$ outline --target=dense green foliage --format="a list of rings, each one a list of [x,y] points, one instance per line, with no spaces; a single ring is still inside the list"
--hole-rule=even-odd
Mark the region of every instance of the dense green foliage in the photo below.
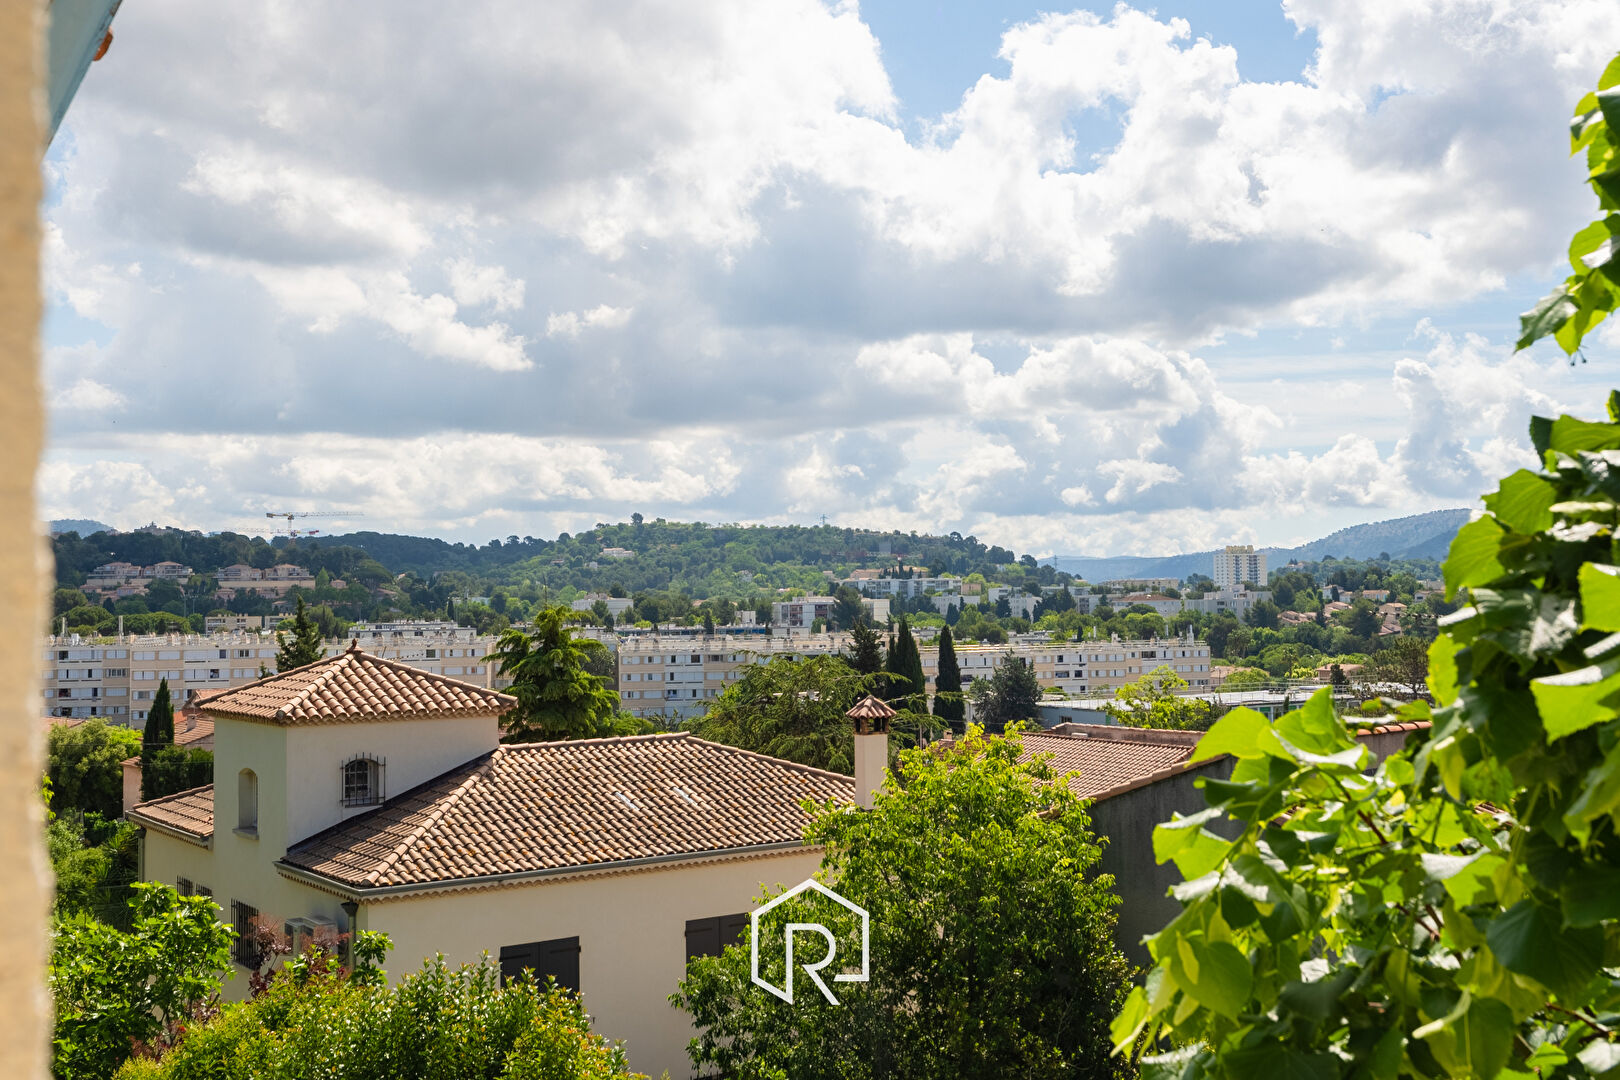
[[[999,733],[1011,724],[1035,719],[1043,691],[1035,675],[1033,667],[1010,652],[998,662],[989,679],[980,679],[973,682],[968,695],[974,706],[974,721],[988,731]]]
[[[517,705],[504,719],[504,742],[548,741],[613,734],[619,699],[606,678],[589,670],[592,660],[606,649],[597,641],[575,637],[568,624],[569,611],[559,607],[545,610],[536,619],[532,636],[511,628],[502,635],[491,658],[501,674],[513,680],[508,692],[517,698]]]
[[[698,737],[813,767],[849,775],[853,773],[853,724],[845,714],[857,701],[872,692],[881,676],[864,676],[839,657],[814,655],[801,657],[782,656],[745,668],[742,678],[726,688],[703,715],[687,722],[684,727]]]
[[[1114,701],[1103,705],[1103,711],[1120,724],[1135,727],[1176,730],[1203,730],[1208,728],[1215,718],[1215,706],[1208,700],[1180,695],[1190,685],[1167,667],[1160,667],[1117,689]]]
[[[692,960],[674,1002],[691,1014],[700,1032],[689,1048],[694,1064],[740,1080],[823,1080],[828,1077],[956,1080],[961,1077],[1118,1077],[1130,1075],[1128,1064],[1108,1056],[1107,1022],[1128,984],[1129,967],[1113,943],[1112,880],[1096,871],[1100,854],[1084,804],[1039,761],[1020,764],[1017,739],[986,737],[974,727],[964,739],[902,754],[894,777],[868,813],[830,804],[818,808],[805,836],[826,846],[821,878],[870,913],[870,982],[832,983],[842,1004],[827,1004],[799,972],[794,1005],[768,995],[751,984],[748,946],[728,947],[723,956]],[[849,912],[810,892],[782,903],[762,921],[762,931],[779,935],[788,920],[819,922],[833,930],[839,942],[838,962],[825,976],[858,962],[860,934]],[[761,950],[762,975],[780,986],[786,981],[782,949]]]
[[[1620,398],[1611,395],[1610,423],[1536,419],[1530,431],[1543,468],[1518,471],[1485,499],[1488,513],[1459,531],[1444,569],[1448,592],[1467,596],[1429,651],[1434,724],[1369,773],[1368,753],[1335,714],[1326,691],[1274,725],[1242,708],[1219,719],[1198,748],[1197,758],[1229,753],[1238,760],[1229,782],[1205,781],[1209,810],[1157,829],[1154,854],[1177,862],[1183,913],[1148,944],[1156,966],[1123,1009],[1113,1032],[1120,1048],[1181,1046],[1169,1067],[1186,1077],[1604,1076],[1620,1065],[1616,1036],[1620,986],[1613,976],[1620,916],[1620,560],[1614,524],[1620,517]],[[1427,719],[1431,707],[1421,701],[1399,709],[1401,719]],[[1224,814],[1237,824],[1238,834],[1210,828]]]
[[[309,616],[304,598],[300,595],[296,600],[296,609],[290,628],[276,634],[277,647],[276,666],[277,672],[284,672],[313,663],[322,658],[322,636],[319,628]]]
[[[919,648],[906,619],[901,617],[896,635],[887,652],[884,669],[890,676],[884,686],[883,694],[896,708],[917,712],[926,710],[927,685]]]
[[[53,817],[46,827],[46,847],[55,881],[53,912],[58,918],[86,915],[124,930],[129,928],[129,892],[139,873],[139,830],[133,823],[75,809]]]
[[[862,618],[851,627],[851,648],[849,662],[854,669],[864,675],[876,674],[883,668],[884,656],[880,635]]]
[[[320,1076],[334,1080],[389,1080],[406,1077],[428,1080],[601,1080],[630,1076],[621,1050],[594,1034],[579,1002],[569,991],[536,985],[531,973],[502,985],[498,966],[490,961],[451,970],[439,956],[391,989],[374,980],[344,976],[336,965],[319,956],[295,959],[260,998],[226,1007],[217,1018],[194,1028],[158,1061],[132,1060],[117,1074],[120,1080],[297,1080]]]
[[[1541,338],[1552,336],[1567,355],[1579,350],[1583,337],[1611,313],[1620,297],[1620,212],[1620,138],[1620,57],[1616,57],[1601,75],[1596,92],[1587,94],[1576,106],[1571,126],[1571,155],[1586,150],[1588,180],[1599,201],[1599,212],[1608,212],[1574,235],[1567,250],[1572,272],[1566,281],[1521,317],[1521,335],[1517,346],[1522,350]]]
[[[158,751],[142,768],[142,799],[154,799],[211,783],[213,779],[213,754],[209,750],[183,746],[169,745]]]
[[[52,1074],[65,1080],[104,1080],[131,1054],[135,1040],[158,1047],[176,1038],[182,1027],[216,995],[220,978],[229,970],[232,931],[219,923],[216,906],[204,897],[180,897],[166,884],[134,883],[132,928],[126,932],[84,914],[57,921],[53,933],[49,980],[55,1006]]]
[[[50,790],[50,810],[60,815],[76,810],[110,819],[122,816],[122,762],[141,753],[142,736],[133,729],[111,725],[97,717],[78,724],[52,724],[47,735],[47,774]]]

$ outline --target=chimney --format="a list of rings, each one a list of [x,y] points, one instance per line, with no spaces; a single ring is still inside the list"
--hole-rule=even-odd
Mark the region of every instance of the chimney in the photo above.
[[[856,790],[855,803],[863,809],[872,809],[876,794],[883,785],[887,767],[889,722],[896,712],[876,697],[868,695],[845,714],[854,722],[854,759]]]

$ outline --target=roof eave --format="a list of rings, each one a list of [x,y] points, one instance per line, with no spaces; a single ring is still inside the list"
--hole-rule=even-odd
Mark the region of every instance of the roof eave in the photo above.
[[[272,865],[284,876],[357,902],[471,889],[487,888],[659,868],[679,864],[766,856],[796,851],[812,851],[820,848],[800,840],[613,861],[539,870],[475,876],[391,886],[359,887],[279,859]]]
[[[189,832],[174,825],[159,821],[132,810],[125,813],[126,819],[144,828],[157,831],[204,848],[212,848],[212,833],[201,835]]]

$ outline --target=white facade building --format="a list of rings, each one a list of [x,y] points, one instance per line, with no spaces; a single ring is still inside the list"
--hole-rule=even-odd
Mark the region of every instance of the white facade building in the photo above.
[[[1257,552],[1252,545],[1229,545],[1214,555],[1212,577],[1217,588],[1240,588],[1245,582],[1264,587],[1267,583],[1267,555],[1263,552]]]

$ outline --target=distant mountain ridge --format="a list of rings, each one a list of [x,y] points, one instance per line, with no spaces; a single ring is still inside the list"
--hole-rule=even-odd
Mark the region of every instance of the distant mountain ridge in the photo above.
[[[1325,557],[1367,559],[1386,553],[1395,557],[1443,559],[1457,530],[1470,519],[1472,511],[1460,507],[1348,527],[1294,548],[1264,547],[1272,571],[1293,560],[1318,561]],[[1192,574],[1211,574],[1215,549],[1160,557],[1138,556],[1093,557],[1089,556],[1054,556],[1043,561],[1057,569],[1095,581],[1150,577],[1185,578]]]
[[[111,531],[111,527],[101,522],[91,519],[58,519],[48,522],[48,529],[51,534],[70,532],[76,532],[83,536],[87,536],[97,532]]]

